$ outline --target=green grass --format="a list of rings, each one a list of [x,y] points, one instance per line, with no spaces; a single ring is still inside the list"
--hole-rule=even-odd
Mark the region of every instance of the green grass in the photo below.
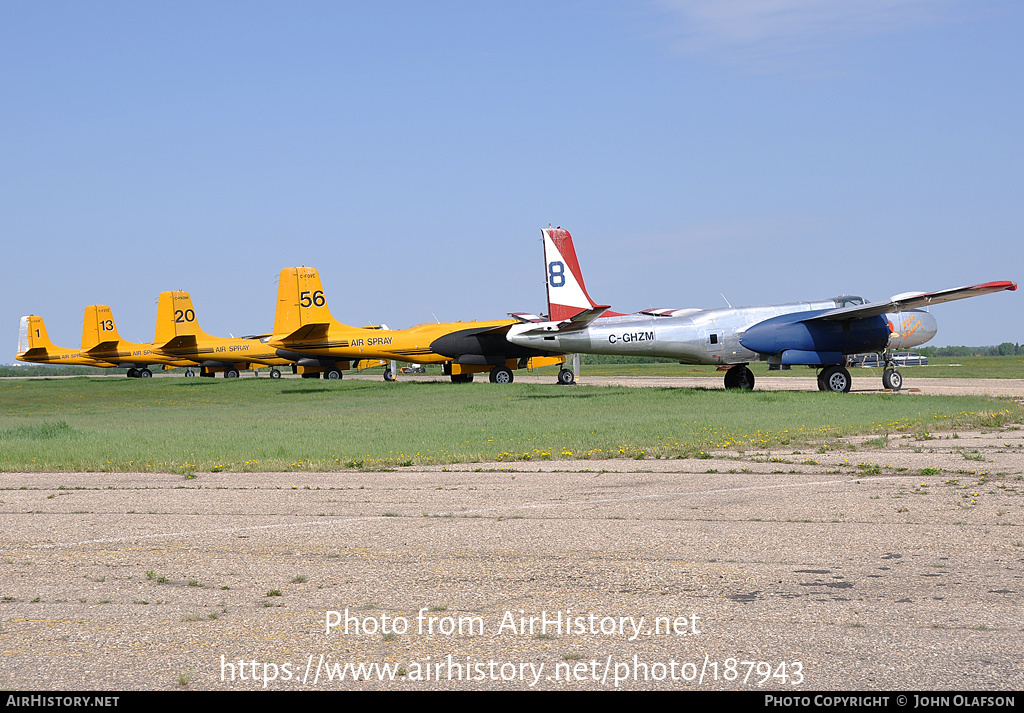
[[[529,459],[699,456],[700,452],[720,447],[771,448],[851,434],[991,426],[1024,420],[1024,408],[1010,401],[983,398],[804,392],[726,392],[720,389],[631,388],[515,384],[511,385],[357,381],[177,379],[125,380],[79,378],[58,380],[19,379],[0,382],[0,471],[152,471],[181,473],[184,478],[210,471],[326,471],[350,468],[377,469],[399,465]]]
[[[1024,356],[980,357],[930,357],[928,365],[899,367],[905,381],[904,388],[913,387],[911,381],[915,378],[1024,378]],[[724,372],[717,372],[714,365],[688,365],[664,362],[666,363],[582,364],[581,369],[582,376],[706,376],[722,380]],[[802,366],[794,366],[789,370],[769,371],[766,362],[756,362],[749,365],[756,378],[764,376],[793,376],[812,377],[817,374],[817,370]],[[870,377],[881,381],[883,369],[878,367],[866,368],[856,367],[849,369],[853,377]],[[544,367],[531,373],[554,376],[557,372],[556,367]]]

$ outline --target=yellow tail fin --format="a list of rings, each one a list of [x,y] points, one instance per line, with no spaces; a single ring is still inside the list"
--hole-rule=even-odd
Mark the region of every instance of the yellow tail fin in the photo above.
[[[154,342],[158,344],[166,344],[179,337],[185,336],[202,337],[208,336],[199,326],[189,292],[179,290],[162,292],[159,296],[155,337]]]
[[[83,328],[81,350],[84,352],[92,349],[101,344],[121,341],[109,305],[92,305],[85,308],[83,323]]]
[[[279,278],[277,306],[275,316],[274,335],[291,335],[306,327],[336,323],[332,317],[328,308],[319,276],[316,269],[308,267],[294,267],[282,269]]]
[[[42,316],[28,315],[21,318],[19,327],[18,350],[17,355],[19,359],[30,352],[37,354],[44,353],[48,351],[61,351],[49,340]]]

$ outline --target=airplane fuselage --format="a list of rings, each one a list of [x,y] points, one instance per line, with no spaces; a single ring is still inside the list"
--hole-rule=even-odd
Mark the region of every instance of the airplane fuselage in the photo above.
[[[773,361],[772,356],[799,347],[802,352],[847,354],[913,347],[934,337],[937,329],[934,319],[927,311],[915,310],[863,319],[829,322],[816,322],[810,327],[796,319],[786,321],[785,316],[803,317],[815,312],[834,309],[839,304],[834,300],[703,310],[680,310],[678,316],[659,316],[640,314],[598,318],[580,331],[559,332],[553,327],[549,334],[537,334],[537,325],[524,324],[513,327],[507,338],[514,343],[554,351],[670,358],[686,364],[742,364],[757,361]],[[777,334],[785,338],[777,350],[769,344]]]

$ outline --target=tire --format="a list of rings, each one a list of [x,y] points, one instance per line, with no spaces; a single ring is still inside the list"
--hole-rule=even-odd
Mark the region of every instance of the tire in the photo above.
[[[819,391],[828,391],[827,387],[823,378],[826,370],[822,370],[817,377],[817,385]]]
[[[739,389],[748,391],[754,389],[754,374],[744,365],[736,365],[729,369],[726,374],[724,380],[724,385],[727,390]]]
[[[272,379],[281,379],[281,370],[274,368],[269,371],[269,377]]]
[[[882,380],[883,388],[897,391],[901,389],[903,381],[902,375],[895,369],[885,369],[883,373]]]
[[[327,368],[323,373],[323,378],[330,380],[339,380],[343,378],[343,374],[339,369],[335,368]]]
[[[127,378],[138,378],[139,374],[137,369],[133,368],[129,368],[126,373]]]
[[[469,383],[473,381],[473,373],[465,373],[463,374],[452,374],[450,377],[452,383]]]
[[[228,379],[235,378],[239,378],[239,371],[233,368],[227,368],[224,373],[224,378]]]
[[[186,369],[184,376],[187,377],[195,377],[195,372],[190,369]]]
[[[491,370],[489,379],[491,383],[510,384],[514,382],[514,376],[512,370],[507,367],[499,366]]]
[[[138,371],[138,376],[141,378],[152,378],[152,372],[148,368],[144,368]]]
[[[395,376],[392,372],[390,368],[386,368],[383,374],[384,381],[389,382],[395,382]]]
[[[825,370],[820,378],[826,387],[825,390],[835,393],[848,393],[852,385],[852,378],[846,368],[839,366],[831,366]]]
[[[557,383],[561,385],[571,385],[575,384],[575,375],[571,370],[565,369],[560,369],[557,378]]]

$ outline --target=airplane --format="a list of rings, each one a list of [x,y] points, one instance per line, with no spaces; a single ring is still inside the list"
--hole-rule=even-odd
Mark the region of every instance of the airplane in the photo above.
[[[58,348],[49,341],[42,317],[31,315],[22,317],[19,329],[19,352],[15,358],[27,362],[95,366],[109,368],[120,366],[127,367],[127,376],[131,378],[148,378],[152,376],[151,365],[161,364],[168,368],[176,366],[194,366],[194,362],[160,355],[154,351],[156,344],[138,344],[125,341],[119,336],[109,305],[92,305],[85,308],[81,348],[77,351]]]
[[[312,267],[293,267],[283,269],[280,274],[274,332],[269,341],[279,357],[295,362],[297,372],[308,378],[340,379],[344,370],[357,360],[380,359],[427,364],[440,364],[453,383],[471,382],[475,373],[488,373],[491,383],[513,383],[513,370],[565,363],[565,356],[548,350],[510,344],[503,336],[517,319],[478,322],[428,323],[401,330],[353,327],[337,322],[330,313],[318,272]],[[392,381],[395,377],[390,368],[385,371],[384,380]]]
[[[270,335],[261,335],[237,338],[220,338],[205,333],[198,324],[192,301],[188,291],[164,291],[158,297],[158,311],[154,344],[154,352],[164,356],[196,362],[200,368],[200,376],[212,377],[218,372],[223,372],[225,378],[237,378],[243,370],[259,365],[271,366],[270,378],[281,378],[280,366],[290,366],[292,362],[277,356],[277,350],[268,345]],[[185,372],[186,377],[196,376],[190,366]]]
[[[81,352],[90,357],[128,368],[126,375],[130,378],[152,378],[152,372],[149,367],[155,364],[161,364],[165,369],[181,366],[189,367],[197,365],[193,360],[159,354],[156,343],[144,344],[129,342],[120,337],[109,305],[92,305],[85,308],[83,326]]]
[[[17,360],[32,363],[90,366],[108,368],[116,366],[116,364],[87,356],[83,356],[82,350],[73,350],[65,349],[55,346],[49,339],[43,318],[37,315],[27,315],[20,318],[19,330]]]
[[[684,364],[713,364],[730,366],[724,377],[725,389],[753,389],[755,379],[747,364],[767,360],[769,368],[800,364],[819,369],[818,388],[822,391],[849,393],[853,381],[845,365],[847,354],[879,352],[885,363],[882,379],[884,388],[899,391],[904,381],[891,356],[893,351],[923,344],[935,336],[938,326],[933,316],[920,307],[1002,291],[1016,291],[1016,282],[1000,281],[930,292],[905,292],[884,301],[870,302],[858,296],[844,295],[828,300],[735,308],[699,309],[650,309],[628,315],[609,312],[607,305],[596,305],[587,293],[569,231],[549,228],[543,230],[550,316],[546,323],[523,321],[509,330],[507,339],[517,344],[571,353],[614,354],[672,358]]]

